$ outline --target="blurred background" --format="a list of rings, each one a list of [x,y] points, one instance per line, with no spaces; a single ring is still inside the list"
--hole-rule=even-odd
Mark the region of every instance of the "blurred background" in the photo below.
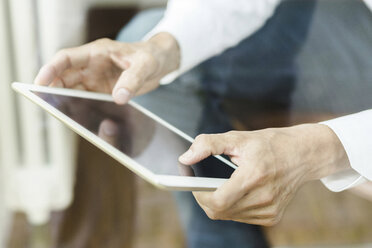
[[[141,23],[142,12],[165,7],[166,1],[158,0],[0,0],[0,233],[0,247],[22,248],[67,247],[186,247],[186,240],[179,213],[180,209],[172,193],[155,189],[93,146],[72,133],[31,103],[15,95],[9,86],[14,81],[31,83],[39,68],[61,48],[75,46],[104,37],[126,41],[141,39],[146,25]],[[264,88],[260,77],[268,71],[280,80],[283,76],[271,70],[269,59],[261,64],[243,61],[234,49],[227,50],[221,58],[212,59],[169,85],[164,86],[145,96],[137,97],[136,101],[190,135],[195,136],[200,128],[200,121],[213,111],[206,99],[212,96],[218,99],[218,118],[227,118],[234,129],[249,130],[285,126],[308,122],[316,122],[372,108],[372,11],[365,2],[356,0],[318,0],[309,8],[309,1],[284,1],[263,32],[270,33],[271,40],[258,40],[261,49],[270,52],[274,44],[289,44],[293,40],[302,44],[286,51],[293,63],[294,76],[288,77],[284,88],[277,88],[276,82],[269,82]],[[282,220],[277,226],[263,229],[273,247],[372,247],[372,184],[368,183],[342,193],[330,193],[320,182],[311,182],[303,187],[289,206]],[[252,81],[247,91],[238,89],[232,82],[228,89],[212,91],[208,88],[209,83],[218,83],[225,80],[218,68],[222,62],[231,72],[233,81]],[[287,39],[290,27],[300,26],[306,22],[300,38]],[[249,68],[252,72],[267,68],[260,74],[247,76],[239,74],[239,68]],[[285,60],[274,60],[270,63],[285,63]],[[294,22],[289,16],[303,21]],[[199,75],[209,75],[208,80]],[[130,22],[125,31],[121,29]],[[253,53],[247,48],[246,53]]]

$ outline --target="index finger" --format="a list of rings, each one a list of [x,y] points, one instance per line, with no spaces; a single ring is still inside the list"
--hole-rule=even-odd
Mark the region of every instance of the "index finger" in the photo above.
[[[35,84],[47,86],[57,77],[63,74],[62,73],[68,69],[73,68],[82,68],[86,66],[89,62],[90,53],[90,49],[88,45],[84,45],[79,47],[74,48],[64,49],[60,51],[53,57],[51,61],[42,67],[39,72],[34,81]]]
[[[194,141],[190,148],[184,154],[179,157],[180,162],[186,165],[191,165],[196,163],[212,155],[218,155],[223,154],[230,155],[232,149],[233,149],[234,145],[230,139],[229,133],[222,133],[218,134],[202,134],[197,136]]]

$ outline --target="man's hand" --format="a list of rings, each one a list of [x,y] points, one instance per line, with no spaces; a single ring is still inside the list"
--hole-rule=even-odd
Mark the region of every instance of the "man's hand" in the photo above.
[[[169,33],[159,33],[146,42],[130,43],[123,43],[107,39],[101,39],[79,47],[60,50],[49,63],[42,67],[35,80],[35,84],[80,89],[113,94],[114,99],[117,104],[126,104],[133,96],[146,93],[158,87],[160,79],[170,72],[175,70],[179,67],[180,59],[180,53],[177,42]]]
[[[349,167],[349,161],[342,145],[331,129],[324,125],[318,124],[310,124],[284,128],[268,129],[251,132],[243,132],[233,131],[221,134],[203,135],[198,136],[188,151],[179,158],[180,162],[189,165],[194,164],[210,155],[227,154],[238,167],[229,180],[214,192],[194,192],[195,197],[199,204],[211,219],[231,220],[253,224],[264,225],[274,225],[280,220],[287,205],[301,185],[310,180],[319,179]]]

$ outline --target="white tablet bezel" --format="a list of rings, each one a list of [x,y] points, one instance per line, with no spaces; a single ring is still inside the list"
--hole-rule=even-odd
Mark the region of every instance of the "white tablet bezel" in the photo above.
[[[139,164],[123,153],[119,150],[113,147],[97,136],[39,97],[32,92],[33,91],[85,98],[112,102],[113,100],[112,96],[108,94],[61,88],[57,88],[41,86],[30,84],[14,82],[12,88],[45,110],[73,130],[78,134],[99,148],[116,160],[135,173],[158,188],[173,190],[196,191],[209,191],[214,190],[224,183],[228,179],[214,178],[198,177],[176,176],[155,174],[143,166]],[[135,108],[156,121],[167,128],[176,133],[188,141],[193,142],[194,139],[149,111],[130,100],[129,104]],[[234,169],[238,168],[234,164],[220,156],[214,156]]]

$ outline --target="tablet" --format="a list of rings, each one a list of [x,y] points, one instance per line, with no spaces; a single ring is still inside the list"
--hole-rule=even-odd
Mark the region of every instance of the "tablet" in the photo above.
[[[125,105],[118,105],[114,103],[111,95],[70,89],[46,87],[30,84],[12,83],[13,89],[35,103],[62,122],[78,134],[93,144],[142,178],[159,188],[171,190],[198,191],[213,191],[225,182],[236,168],[234,164],[220,156],[211,156],[195,165],[189,166],[183,165],[178,162],[178,157],[187,150],[193,141],[193,139],[181,131],[147,110],[132,101]]]

